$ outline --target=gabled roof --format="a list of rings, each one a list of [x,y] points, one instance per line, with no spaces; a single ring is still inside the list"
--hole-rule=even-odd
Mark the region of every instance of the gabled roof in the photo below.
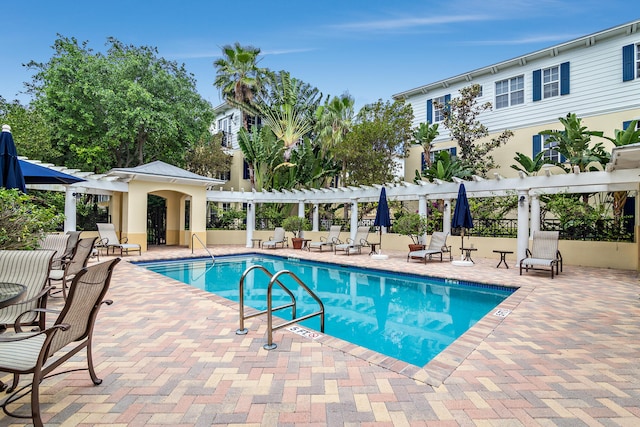
[[[224,184],[224,180],[215,179],[199,175],[161,161],[155,161],[150,163],[131,168],[116,168],[111,170],[106,174],[109,176],[117,176],[127,182],[134,180],[178,183],[207,186]]]
[[[593,46],[600,41],[614,37],[622,36],[635,33],[640,29],[640,20],[636,20],[625,24],[585,36],[508,60],[471,71],[412,89],[392,95],[394,99],[405,99],[411,96],[425,94],[431,91],[438,90],[463,82],[471,83],[474,78],[489,74],[495,74],[502,70],[512,67],[524,65],[532,61],[543,57],[556,56],[563,52],[578,48]]]

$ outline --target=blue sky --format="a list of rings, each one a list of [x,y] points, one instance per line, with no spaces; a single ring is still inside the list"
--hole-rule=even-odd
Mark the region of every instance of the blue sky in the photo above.
[[[379,0],[255,1],[171,1],[4,0],[1,7],[0,46],[0,95],[9,100],[18,99],[27,104],[29,97],[22,93],[25,82],[31,81],[32,72],[21,65],[31,60],[46,62],[53,53],[52,46],[58,34],[84,41],[95,51],[103,51],[107,38],[112,36],[126,44],[157,47],[160,56],[182,63],[196,77],[198,92],[215,106],[221,103],[218,91],[213,85],[215,70],[212,64],[220,55],[220,47],[234,42],[259,47],[263,52],[262,66],[275,70],[287,70],[294,76],[319,88],[324,94],[337,95],[348,92],[354,97],[358,108],[377,99],[389,100],[393,94],[635,20],[640,15],[633,0],[586,0],[578,1],[546,0],[461,0],[439,1]]]

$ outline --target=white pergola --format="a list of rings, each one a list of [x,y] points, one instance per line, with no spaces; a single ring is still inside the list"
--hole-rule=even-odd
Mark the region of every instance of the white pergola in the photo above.
[[[427,215],[427,200],[444,200],[443,230],[450,233],[451,215],[451,201],[457,198],[460,182],[464,182],[468,198],[491,197],[517,195],[519,200],[517,214],[517,259],[524,258],[531,232],[539,229],[540,207],[539,195],[564,193],[571,194],[622,191],[638,191],[640,183],[640,143],[626,146],[613,148],[611,159],[605,171],[582,173],[577,172],[553,174],[553,168],[544,168],[535,176],[528,176],[523,173],[514,178],[505,178],[496,173],[490,180],[475,176],[469,182],[457,179],[453,182],[438,181],[431,183],[424,181],[417,184],[405,182],[384,184],[388,199],[402,201],[418,200],[420,214]],[[315,189],[299,189],[276,191],[227,191],[212,189],[212,184],[207,192],[207,200],[215,202],[247,203],[247,224],[246,237],[247,247],[251,247],[255,223],[255,204],[260,203],[285,203],[298,205],[298,216],[304,216],[305,204],[313,204],[313,230],[317,231],[319,226],[318,203],[347,203],[351,205],[351,217],[350,232],[353,239],[357,227],[358,203],[378,201],[382,185]],[[108,194],[128,191],[128,184],[125,178],[115,170],[105,174],[99,175],[42,164],[71,175],[82,177],[87,181],[70,185],[39,186],[43,189],[66,191],[65,215],[70,219],[64,230],[75,229],[75,193]],[[167,184],[176,177],[166,176]]]

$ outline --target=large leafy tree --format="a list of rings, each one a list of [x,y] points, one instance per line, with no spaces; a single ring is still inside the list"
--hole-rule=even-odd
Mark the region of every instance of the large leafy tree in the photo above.
[[[61,156],[61,152],[52,146],[50,136],[50,129],[48,124],[44,118],[42,112],[33,106],[24,106],[17,100],[9,102],[0,96],[0,119],[3,124],[9,124],[12,128],[12,132],[19,155],[47,162],[53,162]]]
[[[413,112],[411,106],[401,101],[387,102],[380,100],[362,108],[357,117],[357,123],[345,137],[343,143],[333,149],[335,157],[346,162],[346,168],[349,172],[344,181],[344,185],[368,185],[376,183],[393,181],[398,171],[398,159],[406,157],[411,138],[411,124],[413,117]]]
[[[479,121],[478,116],[484,111],[492,109],[490,101],[479,105],[478,100],[481,89],[481,85],[475,84],[459,90],[460,96],[451,99],[447,106],[439,103],[434,103],[435,107],[441,109],[444,116],[443,125],[450,130],[452,138],[458,143],[459,149],[458,154],[461,161],[478,175],[485,176],[489,170],[497,166],[490,153],[496,148],[506,143],[513,135],[512,131],[506,130],[496,137],[488,139],[489,129]]]
[[[31,62],[27,65],[37,71],[29,88],[51,129],[51,141],[62,154],[59,162],[71,167],[90,167],[99,173],[113,167],[131,167],[155,160],[161,160],[182,166],[186,149],[202,138],[207,131],[213,117],[212,106],[197,93],[193,76],[186,71],[184,66],[157,56],[156,48],[125,45],[113,38],[108,38],[106,54],[92,52],[87,42],[79,43],[76,39],[59,36],[54,45],[54,56],[46,63]]]
[[[222,133],[212,135],[210,134],[205,135],[188,149],[185,157],[186,163],[186,169],[199,175],[217,178],[221,174],[228,172],[231,168],[232,157],[225,152],[222,146]]]

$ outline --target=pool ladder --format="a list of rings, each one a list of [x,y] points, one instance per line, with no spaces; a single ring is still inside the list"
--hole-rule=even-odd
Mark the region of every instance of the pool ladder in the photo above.
[[[262,348],[269,350],[275,349],[278,345],[273,343],[273,331],[316,316],[320,316],[320,330],[324,334],[324,305],[318,296],[303,282],[292,272],[288,270],[282,270],[274,274],[261,265],[255,265],[246,269],[240,280],[239,287],[239,329],[236,330],[236,334],[241,335],[247,334],[249,330],[244,327],[244,320],[266,314],[267,316],[267,343]],[[247,315],[244,314],[244,282],[247,275],[252,271],[258,269],[270,277],[267,293],[267,309],[262,311]],[[290,276],[319,304],[319,310],[313,313],[297,318],[296,315],[296,299],[292,291],[285,286],[278,278],[286,275]],[[288,294],[292,301],[283,305],[274,308],[272,298],[272,289],[276,283],[284,292]],[[292,320],[284,322],[278,325],[273,326],[273,312],[284,309],[292,307]]]
[[[191,237],[191,243],[192,255],[194,252],[194,239],[197,239],[205,250],[209,255],[214,263],[215,261],[213,254],[208,250],[208,249],[204,243],[198,236],[198,235],[194,233]]]

